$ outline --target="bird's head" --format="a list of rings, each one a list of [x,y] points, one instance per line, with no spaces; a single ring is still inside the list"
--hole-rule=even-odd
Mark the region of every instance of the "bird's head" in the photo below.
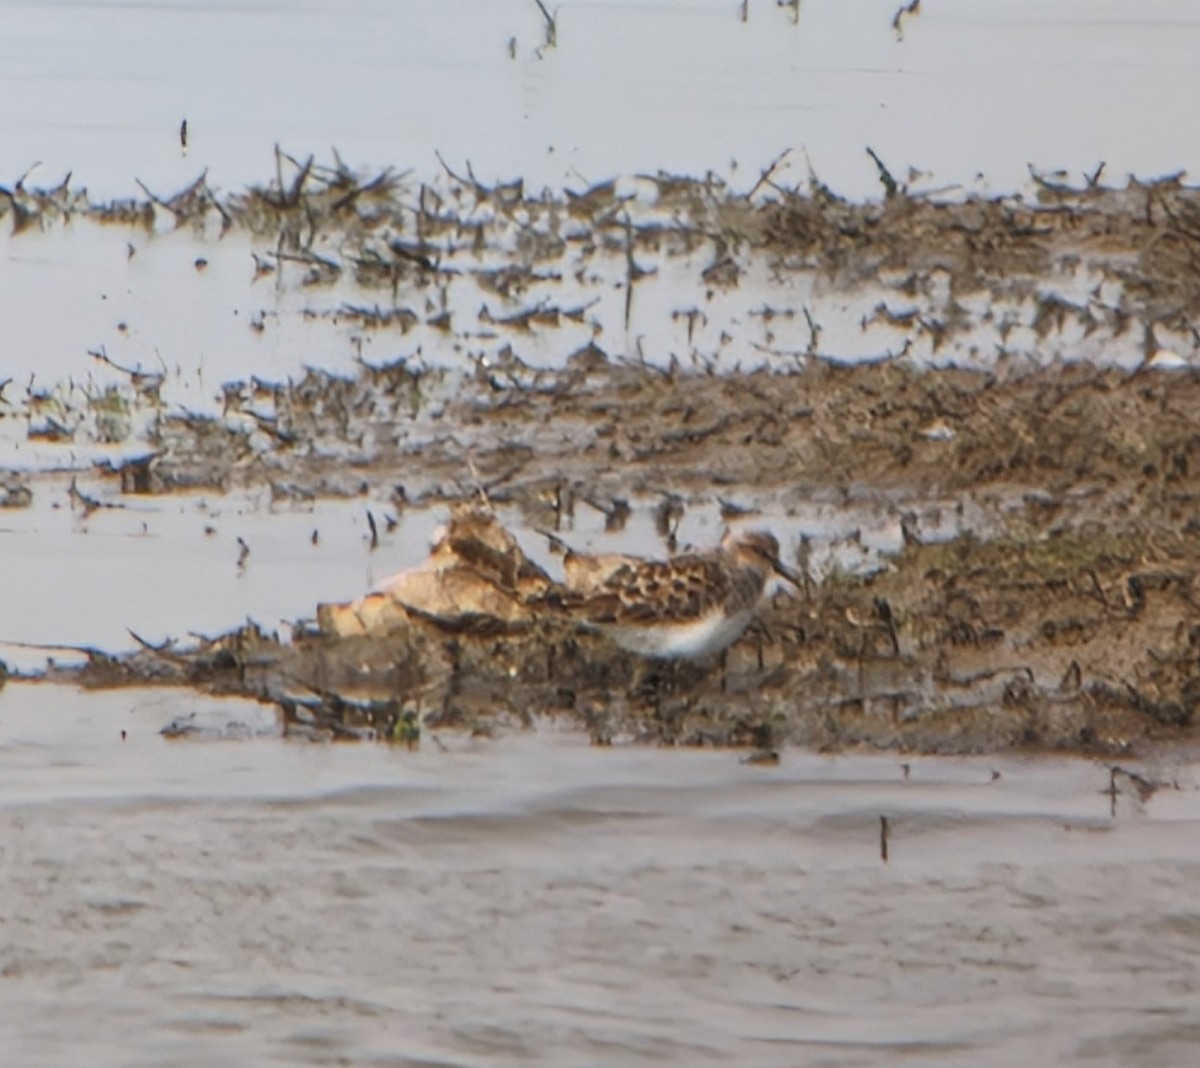
[[[794,586],[800,587],[802,583],[800,576],[779,559],[780,547],[776,537],[767,531],[758,530],[738,533],[727,532],[722,543],[723,549],[733,557],[740,565],[756,567],[766,572],[773,572],[781,576]]]

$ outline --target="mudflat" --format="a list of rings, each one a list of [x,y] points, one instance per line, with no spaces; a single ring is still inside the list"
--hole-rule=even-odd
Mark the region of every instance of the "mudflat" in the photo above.
[[[353,373],[224,383],[219,414],[194,415],[161,405],[171,375],[95,356],[117,383],[73,408],[64,394],[31,390],[14,404],[32,441],[71,445],[102,439],[139,447],[72,483],[70,504],[85,516],[119,499],[268,489],[271,502],[365,497],[373,544],[404,517],[470,502],[491,509],[553,571],[552,547],[601,548],[638,517],[654,519],[637,548],[658,557],[693,544],[685,516],[707,517],[690,533],[717,541],[722,524],[774,528],[805,581],[776,595],[749,633],[722,661],[662,669],[554,622],[459,625],[426,618],[382,636],[343,638],[303,624],[284,642],[257,624],[200,642],[103,651],[78,676],[91,683],[167,681],[281,702],[294,729],[384,737],[399,720],[472,728],[562,714],[603,742],[624,739],[749,746],[870,744],[956,753],[1018,746],[1123,753],[1157,741],[1190,742],[1196,690],[1197,378],[1190,368],[1195,191],[1178,181],[1074,189],[1042,179],[1034,201],[912,196],[881,168],[887,195],[878,204],[848,204],[815,182],[806,192],[775,188],[769,170],[749,194],[664,175],[559,198],[451,175],[442,189],[412,188],[388,172],[365,178],[306,162],[274,183],[222,201],[201,181],[169,200],[93,206],[60,188],[9,202],[16,228],[56,227],[71,211],[116,227],[151,226],[162,213],[215,248],[235,229],[267,249],[254,275],[287,273],[314,294],[307,320],[348,322],[362,336],[440,336],[459,361],[362,361]],[[677,300],[669,319],[692,346],[664,361],[604,348],[671,272]],[[826,348],[816,307],[862,308],[860,333],[894,339],[872,359],[843,360]],[[21,509],[45,475],[10,475],[6,503]],[[376,303],[324,305],[319,293],[349,284]],[[522,358],[523,339],[544,354],[563,335],[557,366]],[[492,293],[470,321],[456,287]],[[1062,359],[1073,340],[1081,353],[1110,345],[1113,361]]]

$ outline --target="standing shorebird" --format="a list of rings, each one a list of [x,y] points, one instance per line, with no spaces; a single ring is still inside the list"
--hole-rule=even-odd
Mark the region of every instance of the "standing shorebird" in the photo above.
[[[724,650],[745,632],[775,573],[797,586],[800,579],[780,562],[778,541],[769,533],[757,531],[736,535],[728,533],[717,551],[680,555],[664,562],[614,558],[615,569],[601,581],[591,580],[577,609],[585,626],[604,635],[623,648],[653,660],[700,659]]]

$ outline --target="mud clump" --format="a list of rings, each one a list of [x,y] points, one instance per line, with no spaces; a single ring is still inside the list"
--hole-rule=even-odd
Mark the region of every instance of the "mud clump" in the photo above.
[[[839,367],[819,363],[789,374],[761,372],[712,378],[600,363],[538,373],[535,383],[502,391],[466,379],[446,388],[447,398],[423,412],[408,412],[409,369],[395,366],[346,381],[310,371],[299,384],[278,388],[283,410],[274,429],[278,443],[268,450],[251,447],[250,434],[207,419],[180,416],[167,418],[154,457],[137,460],[127,482],[146,492],[166,492],[177,488],[269,485],[283,495],[341,495],[402,490],[407,504],[466,499],[482,486],[493,501],[524,501],[550,519],[579,501],[616,502],[630,495],[684,493],[790,501],[876,492],[900,500],[952,495],[984,500],[990,488],[1032,529],[1096,519],[1107,527],[1153,505],[1167,508],[1174,520],[1186,519],[1195,503],[1200,444],[1191,414],[1200,402],[1200,377],[1193,373],[1129,373],[1082,364],[1033,369],[1004,363],[993,371],[920,370],[905,366]]]
[[[1194,537],[1153,539],[1134,533],[1084,537],[1061,533],[1033,539],[962,539],[931,545],[909,544],[885,569],[866,577],[830,577],[801,594],[777,593],[749,634],[721,659],[700,663],[644,661],[575,626],[552,610],[514,620],[490,617],[487,612],[407,611],[371,635],[309,632],[284,645],[251,627],[187,652],[147,647],[133,657],[92,660],[80,680],[100,685],[152,680],[258,697],[281,705],[290,731],[311,736],[415,740],[421,729],[464,729],[484,734],[556,715],[584,727],[600,745],[624,741],[773,748],[789,743],[827,749],[861,745],[933,752],[971,752],[1018,747],[1126,754],[1150,743],[1192,740],[1200,691],[1200,614],[1196,600],[1200,557]]]
[[[279,702],[292,731],[323,737],[411,738],[423,729],[493,730],[556,715],[584,727],[598,744],[630,740],[668,744],[838,747],[863,744],[943,753],[1022,747],[1124,753],[1155,741],[1191,739],[1200,691],[1200,441],[1192,414],[1200,404],[1200,377],[1190,373],[1122,372],[1080,365],[976,371],[816,366],[788,374],[755,373],[708,378],[618,366],[593,356],[502,394],[468,380],[438,406],[436,422],[459,430],[434,436],[406,401],[413,379],[404,367],[341,381],[335,393],[357,416],[338,417],[315,371],[282,406],[276,447],[243,464],[236,434],[209,422],[177,421],[157,453],[117,479],[132,492],[208,483],[222,486],[267,483],[278,493],[390,492],[404,509],[480,499],[517,512],[532,529],[569,533],[575,508],[596,507],[617,525],[639,494],[657,501],[667,533],[678,510],[716,502],[732,516],[782,516],[814,500],[869,508],[899,530],[900,548],[863,573],[810,569],[802,591],[779,595],[722,662],[670,666],[641,660],[528,605],[552,592],[544,575],[512,553],[512,542],[454,544],[453,555],[471,566],[435,589],[452,602],[487,588],[486,610],[454,615],[442,602],[361,601],[285,644],[257,632],[239,632],[191,650],[145,648],[130,657],[93,658],[81,680],[97,684],[168,681]],[[431,581],[419,573],[398,582],[410,601]],[[947,509],[957,535],[930,534]]]

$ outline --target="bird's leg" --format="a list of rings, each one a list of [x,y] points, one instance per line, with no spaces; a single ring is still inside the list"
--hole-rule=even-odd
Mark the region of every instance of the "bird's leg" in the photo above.
[[[661,681],[656,663],[651,660],[636,658],[633,673],[629,686],[629,694],[640,699],[649,699],[657,708],[661,687]]]

